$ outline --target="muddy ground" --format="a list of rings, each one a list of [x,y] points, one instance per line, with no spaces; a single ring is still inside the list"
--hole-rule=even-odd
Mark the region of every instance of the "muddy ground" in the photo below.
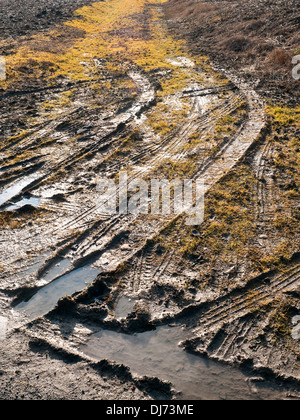
[[[269,1],[263,0],[245,1],[212,1],[208,0],[199,2],[180,0],[172,0],[165,5],[166,15],[175,33],[187,40],[190,48],[197,54],[209,55],[214,62],[219,64],[226,68],[240,72],[247,81],[253,83],[262,97],[286,105],[297,106],[299,102],[299,83],[290,77],[293,66],[292,61],[293,56],[299,54],[300,16],[299,4],[297,0],[279,1],[275,0]]]
[[[66,2],[56,1],[46,3],[31,1],[32,5],[9,2],[10,23],[5,25],[8,4],[2,0],[0,17],[5,36],[0,40],[0,52],[6,58],[7,78],[0,83],[1,111],[0,142],[0,222],[0,348],[0,399],[165,399],[190,397],[204,399],[299,399],[299,393],[299,172],[299,115],[297,85],[291,80],[284,59],[280,68],[283,82],[270,78],[262,67],[245,72],[243,51],[237,51],[234,61],[227,62],[227,49],[215,42],[223,31],[231,38],[233,29],[222,16],[232,16],[232,2],[178,2],[117,0],[92,4],[82,1]],[[120,170],[127,172],[129,180],[144,179],[202,178],[205,182],[205,221],[199,226],[186,226],[186,214],[147,215],[143,214],[108,215],[99,212],[96,187],[102,176],[118,181]],[[154,345],[164,328],[180,328],[182,354],[170,355],[170,366],[180,365],[183,353],[187,364],[204,359],[211,390],[202,376],[174,383],[172,375],[146,370],[147,362],[159,356],[159,346]],[[133,343],[140,338],[143,344],[139,357],[144,358],[144,371],[127,355],[125,342]],[[234,7],[242,7],[239,19],[257,20],[252,2],[237,2]],[[297,23],[297,6],[292,2],[276,2],[291,19]],[[297,45],[291,30],[281,46],[290,57]],[[265,21],[272,22],[272,9],[268,7]],[[102,347],[96,339],[102,333]],[[210,39],[205,35],[213,29]]]
[[[5,40],[10,39],[10,41],[16,40],[20,37],[25,36],[29,37],[38,32],[44,32],[54,27],[60,23],[68,20],[73,17],[73,12],[85,5],[91,4],[91,1],[85,0],[74,0],[70,1],[62,0],[49,0],[51,1],[42,0],[38,2],[34,0],[30,0],[23,4],[18,0],[9,1],[5,0],[2,0],[0,6],[0,18],[1,40]]]

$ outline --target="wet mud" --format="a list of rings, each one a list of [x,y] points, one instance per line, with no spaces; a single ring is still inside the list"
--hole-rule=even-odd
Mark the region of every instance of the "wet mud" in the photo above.
[[[276,126],[277,111],[271,111],[253,86],[238,75],[191,51],[186,43],[172,35],[160,0],[113,0],[96,3],[77,1],[66,7],[65,2],[40,3],[41,21],[29,28],[9,29],[18,43],[5,37],[0,43],[7,60],[7,79],[1,82],[0,175],[0,272],[0,345],[3,356],[0,361],[0,398],[131,399],[299,399],[299,346],[297,317],[299,313],[299,260],[297,234],[297,214],[292,213],[296,189],[281,162],[273,172],[272,164],[283,158],[273,137],[275,132],[279,143],[287,128]],[[120,171],[127,171],[129,181],[172,178],[204,179],[207,204],[204,224],[196,227],[186,226],[186,215],[101,214],[97,199],[98,180],[106,176],[117,182]],[[274,194],[281,203],[280,215],[271,207]],[[298,129],[296,118],[291,124],[295,137]],[[21,19],[13,11],[12,23]],[[284,150],[285,155],[292,159],[293,152]]]

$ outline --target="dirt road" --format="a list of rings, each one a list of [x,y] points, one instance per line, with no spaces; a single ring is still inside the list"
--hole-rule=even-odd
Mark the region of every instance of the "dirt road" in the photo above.
[[[253,87],[235,75],[215,68],[207,57],[192,55],[183,39],[175,39],[170,33],[160,0],[113,0],[77,8],[86,2],[74,2],[74,8],[66,8],[55,2],[47,7],[40,4],[41,24],[14,33],[13,40],[3,39],[0,44],[7,63],[7,77],[0,85],[2,119],[1,130],[0,206],[2,227],[0,234],[0,313],[5,332],[0,342],[2,357],[0,364],[1,398],[176,398],[181,390],[185,396],[190,394],[172,382],[172,377],[137,370],[129,361],[108,353],[89,351],[92,342],[103,328],[115,334],[143,334],[172,323],[188,329],[182,338],[186,349],[247,369],[247,377],[241,379],[239,370],[227,371],[215,397],[220,399],[228,377],[236,375],[245,386],[239,397],[283,398],[295,394],[299,379],[299,342],[286,332],[298,308],[299,272],[297,246],[290,248],[283,274],[271,264],[260,268],[240,252],[251,247],[247,241],[257,240],[255,217],[266,218],[266,190],[257,187],[256,176],[261,178],[271,127],[265,104]],[[196,227],[185,226],[186,215],[101,214],[97,201],[97,183],[103,177],[118,181],[120,171],[127,172],[129,180],[173,179],[177,177],[204,180],[209,205],[204,224]],[[247,385],[258,372],[262,377],[261,395]],[[226,212],[227,222],[220,221],[217,206],[210,212],[214,195]],[[226,191],[235,202],[228,207],[220,191]],[[278,307],[285,299],[288,310],[283,319]],[[278,330],[285,328],[278,347],[274,347]],[[11,21],[19,20],[16,13]]]

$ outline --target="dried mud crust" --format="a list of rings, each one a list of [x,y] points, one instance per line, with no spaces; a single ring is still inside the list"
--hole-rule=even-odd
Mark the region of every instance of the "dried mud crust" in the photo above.
[[[79,378],[78,370],[93,369],[92,380],[98,392],[83,390],[86,398],[111,397],[103,389],[103,378],[97,385],[97,373],[102,377],[106,371],[126,381],[126,385],[111,383],[117,397],[131,397],[129,387],[140,389],[134,397],[170,398],[174,395],[169,385],[153,378],[140,382],[125,368],[104,360],[100,366],[77,350],[88,340],[90,334],[104,328],[129,334],[148,331],[165,324],[188,325],[194,336],[185,343],[186,350],[204,354],[227,363],[237,364],[270,376],[275,382],[288,381],[299,384],[299,343],[291,338],[292,319],[299,309],[298,213],[290,210],[298,201],[298,182],[294,151],[297,147],[298,120],[294,115],[272,108],[266,118],[266,104],[249,84],[235,74],[212,69],[207,59],[193,54],[178,41],[170,37],[160,4],[125,0],[122,9],[117,1],[112,2],[119,27],[106,12],[104,2],[83,10],[81,18],[51,34],[29,40],[23,39],[20,50],[13,45],[8,79],[2,90],[1,161],[0,184],[2,192],[15,187],[12,197],[0,204],[2,228],[1,235],[1,284],[0,289],[1,315],[9,318],[8,341],[0,343],[6,355],[11,342],[24,350],[32,364],[32,375],[50,353],[49,370],[54,372],[66,364],[70,371],[71,383]],[[98,213],[95,201],[96,187],[99,177],[106,176],[116,179],[120,169],[127,169],[130,180],[140,177],[203,177],[206,183],[207,212],[204,224],[199,227],[187,228],[184,217],[131,215],[109,217]],[[68,275],[87,266],[101,271],[93,283],[71,296],[61,298],[54,309],[29,323],[18,312],[16,305],[29,300],[63,274]],[[11,385],[17,382],[12,366],[19,361],[19,352],[12,352],[2,375],[6,395],[15,395]],[[122,320],[116,319],[115,306],[122,295],[138,300],[133,310]],[[24,391],[25,398],[45,398],[60,395],[46,387],[39,395],[36,390],[45,383],[37,377],[32,393]],[[25,200],[39,199],[37,208],[27,204],[16,211],[7,206]],[[81,397],[71,385],[62,388],[62,396]],[[102,32],[92,19],[103,19],[107,30]],[[62,273],[49,276],[63,262],[69,262]],[[132,7],[132,14],[128,18],[126,5]],[[282,140],[292,132],[290,143]],[[274,207],[273,196],[278,198],[279,205]],[[19,375],[27,374],[21,364]]]

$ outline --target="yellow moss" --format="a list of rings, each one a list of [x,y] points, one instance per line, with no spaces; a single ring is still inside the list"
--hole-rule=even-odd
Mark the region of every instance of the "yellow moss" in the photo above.
[[[148,122],[151,128],[159,135],[163,137],[169,134],[174,130],[178,128],[184,119],[186,118],[191,107],[183,103],[181,105],[181,109],[176,109],[176,107],[165,103],[166,102],[159,102],[149,115]]]
[[[19,216],[15,214],[8,212],[4,212],[0,213],[0,225],[4,230],[4,228],[15,229],[20,229],[24,227],[28,222],[30,220],[35,222],[36,223],[40,223],[45,215],[44,211],[38,210],[40,211],[35,211],[31,214]]]
[[[236,127],[240,125],[247,114],[246,107],[247,105],[245,101],[242,101],[236,109],[228,115],[225,116],[218,120],[218,121],[215,127],[215,132],[217,133],[217,137],[220,137],[221,134],[231,134],[235,131]]]
[[[30,42],[24,44],[13,54],[7,57],[7,80],[3,83],[5,88],[16,80],[22,78],[25,70],[27,77],[47,77],[50,82],[60,76],[66,77],[73,80],[90,80],[97,75],[98,70],[94,60],[102,59],[108,71],[125,73],[129,63],[133,63],[147,71],[157,68],[163,68],[172,70],[172,74],[162,84],[164,95],[170,94],[183,89],[191,78],[186,69],[176,68],[167,61],[167,57],[175,57],[183,54],[184,42],[176,40],[168,34],[162,23],[156,22],[160,15],[160,11],[150,6],[151,21],[150,26],[150,38],[144,39],[143,30],[139,24],[139,16],[147,6],[163,4],[165,0],[116,0],[109,0],[81,8],[75,13],[78,18],[64,24],[74,29],[83,31],[84,35],[78,39],[74,39],[74,45],[65,50],[62,33],[58,29],[45,35],[35,35]],[[53,39],[58,45],[55,51],[49,51],[49,45]],[[119,31],[131,29],[124,38]],[[194,76],[195,80],[201,76],[195,72]],[[49,108],[52,104],[45,104]],[[60,35],[62,40],[59,45]]]
[[[197,168],[195,161],[196,157],[190,157],[184,159],[180,161],[174,161],[170,159],[165,159],[151,176],[156,176],[160,178],[164,178],[170,181],[176,179],[174,178],[179,178],[184,179],[182,178],[191,179],[196,174]]]
[[[287,107],[272,106],[268,106],[267,111],[271,117],[273,117],[274,121],[280,125],[283,126],[287,126],[294,125],[294,124],[298,127],[300,127],[300,107],[291,108]]]
[[[278,244],[272,255],[262,258],[258,261],[261,263],[263,269],[266,270],[270,268],[271,267],[276,267],[283,268],[286,266],[286,262],[290,259],[292,255],[290,242],[287,240],[285,240]]]
[[[14,79],[22,76],[24,66],[28,65],[31,74],[35,77],[41,75],[43,70],[42,63],[49,63],[50,79],[60,76],[66,76],[75,80],[87,80],[92,77],[96,70],[93,58],[110,58],[110,65],[115,61],[116,67],[122,64],[126,59],[134,62],[144,68],[149,69],[163,64],[167,66],[165,59],[167,51],[179,51],[179,42],[175,42],[171,37],[164,37],[164,32],[153,28],[153,39],[147,41],[134,38],[130,39],[124,39],[118,35],[109,32],[136,25],[133,16],[141,13],[148,2],[144,0],[112,0],[83,7],[74,13],[81,18],[65,23],[67,26],[84,31],[85,36],[75,42],[73,46],[64,52],[64,44],[60,48],[62,52],[49,52],[49,48],[42,49],[43,44],[48,45],[50,40],[59,39],[59,30],[52,31],[47,35],[36,35],[30,43],[24,44],[13,54],[7,57],[7,80],[4,84],[8,84]],[[159,4],[164,0],[151,2]],[[139,28],[135,27],[134,32],[138,32]],[[35,50],[36,45],[40,46]]]
[[[72,98],[74,94],[75,90],[76,89],[72,89],[72,90],[64,92],[58,95],[56,99],[50,100],[43,103],[43,106],[44,110],[48,111],[55,109],[62,109],[72,104]]]
[[[290,317],[290,306],[288,301],[284,300],[284,301],[280,298],[271,303],[273,307],[275,306],[270,319],[270,324],[277,338],[282,338],[286,336],[291,336],[291,331],[290,324],[291,326]]]

